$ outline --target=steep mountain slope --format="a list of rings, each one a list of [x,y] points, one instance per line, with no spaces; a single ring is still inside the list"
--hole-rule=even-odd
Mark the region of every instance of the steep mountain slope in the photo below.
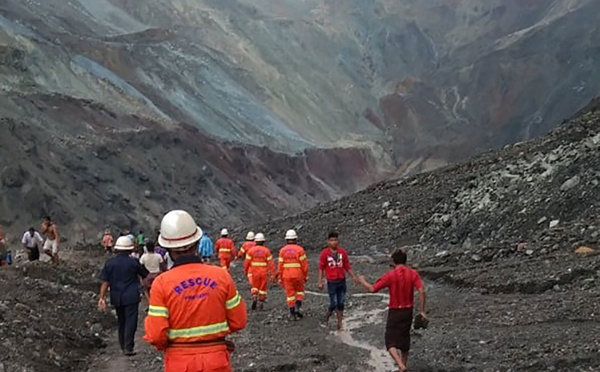
[[[546,253],[573,249],[586,244],[598,245],[600,230],[598,225],[600,196],[600,100],[594,100],[574,118],[545,137],[508,146],[503,149],[486,153],[464,163],[394,181],[383,182],[372,186],[361,192],[330,203],[323,204],[305,213],[276,220],[259,227],[279,243],[286,228],[296,227],[302,233],[305,244],[318,248],[329,229],[339,229],[358,251],[388,252],[401,245],[420,246],[425,257],[446,250],[452,252],[469,252],[473,249],[489,249],[489,259],[524,254],[516,249],[519,243],[524,243],[537,252],[543,249]]]
[[[350,252],[354,270],[374,281],[389,267],[389,252],[404,246],[410,265],[417,268],[426,280],[428,311],[431,323],[426,332],[413,331],[413,344],[410,369],[416,371],[596,371],[600,365],[598,330],[600,299],[600,145],[600,101],[596,100],[580,115],[545,137],[484,154],[468,162],[397,181],[379,183],[364,191],[318,207],[305,213],[251,227],[257,231],[267,231],[267,245],[280,248],[285,230],[296,227],[310,258],[315,259],[330,230],[335,229],[341,232],[342,245]],[[349,286],[351,308],[345,313],[354,319],[350,331],[360,348],[370,350],[369,345],[382,346],[384,316],[379,316],[384,305],[377,299],[367,300],[356,294],[359,288]],[[365,370],[388,371],[390,366]],[[326,302],[324,298],[320,303],[323,310]],[[385,361],[383,350],[379,357]]]
[[[14,148],[29,147],[30,139],[4,135],[0,166],[48,163],[47,156],[54,157],[54,170],[40,173],[40,182],[65,191],[65,195],[45,195],[71,207],[57,208],[26,203],[20,208],[37,217],[38,209],[59,214],[77,204],[80,190],[73,182],[52,173],[68,173],[63,157],[77,147],[79,161],[103,168],[106,162],[90,156],[96,146],[120,146],[149,132],[152,139],[164,134],[191,139],[188,127],[198,128],[199,143],[187,143],[185,149],[197,150],[202,158],[186,164],[193,175],[202,171],[194,167],[199,162],[218,172],[218,181],[202,201],[170,184],[154,183],[152,192],[184,194],[184,204],[192,204],[213,226],[252,219],[289,208],[302,208],[352,192],[389,176],[437,167],[501,145],[544,133],[600,92],[600,75],[594,67],[600,50],[600,29],[595,25],[600,3],[591,0],[549,1],[457,0],[449,1],[379,0],[309,0],[305,1],[245,0],[124,0],[26,1],[8,0],[0,4],[0,84],[4,118],[23,125],[51,145],[48,153],[29,153],[26,162]],[[182,162],[178,151],[152,152],[164,145],[147,141],[135,154],[135,172],[151,173],[142,168],[158,156],[158,168],[179,167]],[[144,220],[144,213],[160,211],[139,191],[139,183],[125,177],[120,193],[131,201],[130,220]],[[21,195],[15,195],[2,222],[13,225],[30,219],[14,209]],[[92,207],[85,229],[123,211],[117,208],[100,213]],[[256,180],[244,173],[230,172],[241,162],[247,171],[256,168]],[[117,153],[114,164],[131,162]],[[225,191],[242,206],[228,204]],[[75,213],[71,214],[61,223],[72,225]],[[175,204],[161,202],[161,211]],[[296,183],[295,173],[308,183]],[[245,195],[244,189],[256,190],[256,194]],[[124,132],[137,134],[119,137]]]
[[[31,73],[4,83],[15,90],[42,89],[64,93],[169,120],[190,122],[217,137],[292,151],[312,146],[382,142],[390,138],[398,155],[422,154],[425,149],[439,153],[443,159],[452,155],[437,149],[440,145],[457,149],[456,140],[474,143],[469,137],[481,136],[482,148],[547,132],[553,123],[562,120],[598,93],[598,77],[593,68],[600,40],[594,17],[600,5],[591,0],[555,1],[432,1],[426,2],[379,0],[374,2],[313,0],[304,2],[263,0],[191,1],[150,0],[143,3],[125,0],[77,1],[68,3],[52,0],[42,3],[8,1],[2,8],[4,31],[21,36],[12,41],[27,64],[39,65]],[[31,85],[26,77],[35,78]]]
[[[285,209],[299,210],[327,199],[340,196],[367,186],[378,172],[376,162],[369,153],[356,149],[309,149],[297,156],[274,152],[268,149],[231,143],[219,143],[207,137],[193,127],[185,125],[173,130],[134,115],[119,115],[101,104],[54,95],[20,96],[12,95],[0,103],[3,113],[28,112],[32,114],[26,123],[3,118],[0,125],[0,186],[0,225],[11,227],[15,234],[50,212],[72,241],[96,238],[96,234],[106,225],[125,230],[136,226],[155,229],[166,209],[183,208],[195,211],[196,216],[209,231],[226,225],[261,219]]]

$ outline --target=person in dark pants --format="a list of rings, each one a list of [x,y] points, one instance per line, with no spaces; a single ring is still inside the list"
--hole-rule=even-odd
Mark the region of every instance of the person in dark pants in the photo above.
[[[375,293],[387,288],[389,289],[388,317],[385,335],[385,342],[386,348],[401,372],[407,371],[409,353],[411,344],[411,328],[413,320],[414,293],[415,289],[419,295],[419,314],[422,321],[427,321],[426,308],[426,299],[425,290],[420,277],[417,271],[407,266],[407,256],[401,249],[397,249],[392,255],[394,268],[386,273],[372,286],[362,275],[358,280],[369,292]]]
[[[355,283],[357,279],[352,270],[346,250],[339,246],[339,234],[336,232],[331,232],[328,237],[328,246],[321,252],[319,260],[319,273],[318,286],[321,291],[324,287],[323,282],[323,276],[326,276],[330,304],[325,316],[323,326],[327,328],[330,316],[336,312],[338,330],[341,330],[343,325],[343,315],[345,304],[347,290],[346,277],[346,271],[353,278]]]
[[[28,261],[34,261],[39,260],[40,256],[40,247],[43,245],[44,241],[40,234],[31,226],[28,231],[24,233],[22,240],[22,245],[26,252],[28,257]]]
[[[134,250],[134,242],[130,237],[122,236],[117,241],[113,248],[116,253],[116,256],[107,261],[101,273],[100,278],[102,282],[99,296],[98,305],[99,311],[106,311],[107,306],[105,298],[108,290],[110,287],[110,302],[115,308],[118,320],[118,329],[119,341],[121,349],[125,355],[130,356],[135,355],[134,348],[134,339],[138,323],[138,308],[140,300],[140,294],[139,289],[140,277],[144,278],[148,275],[148,271],[135,259],[131,258],[129,254]]]

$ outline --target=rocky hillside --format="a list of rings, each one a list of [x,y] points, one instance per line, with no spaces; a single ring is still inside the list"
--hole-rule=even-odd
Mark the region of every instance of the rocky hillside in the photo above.
[[[349,250],[355,271],[374,281],[389,267],[389,252],[404,245],[411,266],[416,267],[426,280],[430,326],[426,332],[414,331],[410,370],[426,372],[435,371],[463,372],[468,371],[598,371],[600,361],[598,333],[600,294],[600,101],[595,101],[581,114],[545,137],[484,154],[466,163],[395,181],[380,183],[364,191],[332,203],[327,203],[305,213],[253,227],[268,234],[268,247],[279,248],[286,229],[293,227],[297,229],[311,259],[315,259],[330,229],[340,230],[343,246]],[[359,308],[348,309],[347,314],[355,314],[359,328],[354,331],[355,338],[367,343],[357,344],[385,362],[382,341],[384,316],[372,316],[374,309],[383,309],[383,304],[377,300],[367,303],[356,294],[359,288],[350,287],[350,301]],[[390,371],[393,367],[372,365],[371,371]],[[375,352],[368,345],[376,345]]]
[[[73,234],[94,233],[106,225],[152,225],[164,210],[178,206],[195,209],[205,226],[222,226],[298,210],[348,194],[389,177],[442,166],[486,150],[545,133],[600,92],[596,62],[600,29],[596,27],[597,1],[439,0],[423,2],[408,0],[315,0],[301,1],[259,0],[115,0],[33,1],[7,0],[0,5],[0,115],[2,191],[0,223],[17,232],[44,214],[51,213]]]
[[[429,257],[451,255],[462,260],[459,252],[467,254],[466,260],[484,261],[517,255],[542,255],[558,251],[570,251],[583,245],[598,246],[600,235],[598,223],[600,202],[600,101],[595,100],[576,117],[540,139],[508,146],[501,150],[489,152],[461,164],[395,181],[379,183],[357,194],[324,204],[306,213],[270,222],[259,227],[279,243],[286,228],[296,227],[308,247],[319,247],[330,228],[339,230],[356,252],[369,253],[386,252],[403,245],[419,247],[418,251]]]
[[[343,195],[367,186],[378,171],[376,162],[370,154],[357,149],[309,149],[297,156],[274,152],[266,148],[214,141],[191,126],[185,125],[173,130],[133,115],[120,115],[97,103],[53,95],[36,97],[12,96],[0,104],[6,111],[26,109],[36,113],[27,123],[4,118],[0,124],[0,225],[9,228],[11,241],[20,238],[19,230],[40,222],[42,217],[50,212],[70,241],[97,241],[97,235],[106,225],[115,228],[114,232],[131,228],[155,229],[166,210],[176,208],[192,210],[204,227],[211,231],[222,227],[279,214],[282,209],[300,210],[324,200]]]
[[[409,0],[332,0],[287,1],[265,0],[151,0],[141,3],[131,0],[22,1],[8,0],[0,8],[1,50],[0,81],[4,91],[24,93],[59,93],[104,104],[113,110],[167,122],[187,122],[214,137],[291,152],[312,147],[362,147],[392,150],[398,166],[432,157],[432,162],[454,160],[493,147],[544,133],[599,94],[599,75],[594,67],[600,35],[595,23],[600,4],[592,0],[559,1],[443,0],[420,2]]]

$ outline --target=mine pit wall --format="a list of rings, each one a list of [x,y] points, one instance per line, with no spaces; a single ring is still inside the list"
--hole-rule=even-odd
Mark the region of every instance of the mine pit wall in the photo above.
[[[96,242],[104,227],[109,226],[116,232],[126,229],[139,228],[149,231],[157,227],[161,216],[171,208],[186,208],[194,214],[202,226],[212,231],[226,225],[242,225],[248,222],[303,211],[320,203],[353,193],[390,176],[389,166],[382,165],[380,153],[368,147],[358,148],[311,149],[297,155],[275,152],[263,147],[220,142],[185,124],[172,126],[150,121],[137,116],[117,113],[98,103],[60,95],[7,95],[2,105],[5,115],[0,124],[0,225],[9,232],[9,242],[16,243],[24,230],[31,226],[38,226],[43,216],[51,214],[60,227],[68,245],[83,241]],[[28,116],[28,121],[16,119]]]

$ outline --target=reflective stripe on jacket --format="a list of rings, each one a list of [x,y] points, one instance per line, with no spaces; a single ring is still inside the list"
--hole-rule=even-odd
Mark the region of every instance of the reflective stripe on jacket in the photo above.
[[[297,278],[306,279],[308,275],[308,261],[304,250],[301,246],[294,244],[289,244],[281,248],[279,255],[278,270],[282,279]]]
[[[240,249],[238,254],[238,258],[244,258],[244,256],[250,249],[256,245],[257,244],[253,241],[245,241],[242,245]]]
[[[176,263],[173,269],[158,276],[153,283],[151,291],[148,315],[145,321],[145,339],[160,350],[164,349],[173,343],[179,344],[204,342],[222,339],[227,335],[245,328],[247,320],[246,306],[238,292],[230,275],[219,267],[207,265],[198,262],[200,258],[194,257],[192,262],[182,264]]]
[[[247,274],[251,274],[255,272],[266,272],[271,277],[274,273],[275,267],[273,257],[270,251],[267,247],[263,246],[255,245],[246,254],[246,258],[244,261],[244,269]]]
[[[235,244],[233,240],[228,238],[221,238],[216,241],[215,245],[215,249],[217,252],[220,258],[223,257],[235,257],[236,255]]]

